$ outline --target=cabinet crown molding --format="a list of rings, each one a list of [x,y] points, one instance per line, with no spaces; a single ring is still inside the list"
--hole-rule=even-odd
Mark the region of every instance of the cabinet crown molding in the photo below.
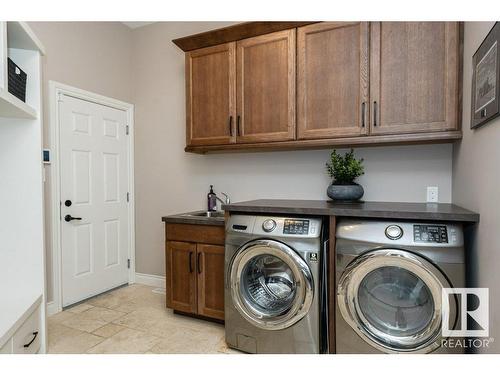
[[[295,22],[286,22],[278,21],[266,22],[260,21],[258,22],[247,22],[192,35],[172,40],[172,42],[185,52],[197,49],[221,44],[270,33],[299,27],[318,22],[317,21]]]

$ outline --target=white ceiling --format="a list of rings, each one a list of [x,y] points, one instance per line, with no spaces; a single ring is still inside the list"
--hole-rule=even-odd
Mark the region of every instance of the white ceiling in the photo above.
[[[153,23],[155,22],[142,22],[133,21],[129,22],[121,22],[130,28],[133,29],[148,25]]]

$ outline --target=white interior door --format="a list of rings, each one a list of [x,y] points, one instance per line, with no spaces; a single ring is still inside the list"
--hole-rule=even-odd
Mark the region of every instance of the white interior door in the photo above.
[[[129,221],[127,196],[129,183],[129,150],[126,129],[126,112],[124,111],[63,95],[59,104],[60,134],[60,159],[61,187],[62,305],[67,306],[128,282]]]

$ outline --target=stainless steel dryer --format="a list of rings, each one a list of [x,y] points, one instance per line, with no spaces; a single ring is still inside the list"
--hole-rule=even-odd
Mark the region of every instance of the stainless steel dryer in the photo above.
[[[345,219],[338,222],[336,236],[336,265],[337,299],[335,332],[337,353],[403,353],[460,352],[462,349],[449,349],[442,346],[442,288],[465,288],[465,259],[461,224],[401,222]],[[456,299],[449,298],[449,319],[444,323],[453,328],[460,317]]]
[[[319,335],[323,325],[326,327],[326,304],[322,304],[327,292],[320,287],[322,278],[326,277],[322,241],[322,222],[320,218],[300,217],[281,217],[238,215],[232,215],[226,224],[225,269],[225,324],[226,342],[232,348],[251,353],[319,353],[325,350],[327,335]]]

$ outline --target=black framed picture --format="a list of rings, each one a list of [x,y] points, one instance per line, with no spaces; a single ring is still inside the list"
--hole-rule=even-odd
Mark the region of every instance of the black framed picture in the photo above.
[[[485,124],[500,114],[500,30],[500,23],[497,21],[473,56],[473,70],[471,107],[471,128],[475,128]]]

